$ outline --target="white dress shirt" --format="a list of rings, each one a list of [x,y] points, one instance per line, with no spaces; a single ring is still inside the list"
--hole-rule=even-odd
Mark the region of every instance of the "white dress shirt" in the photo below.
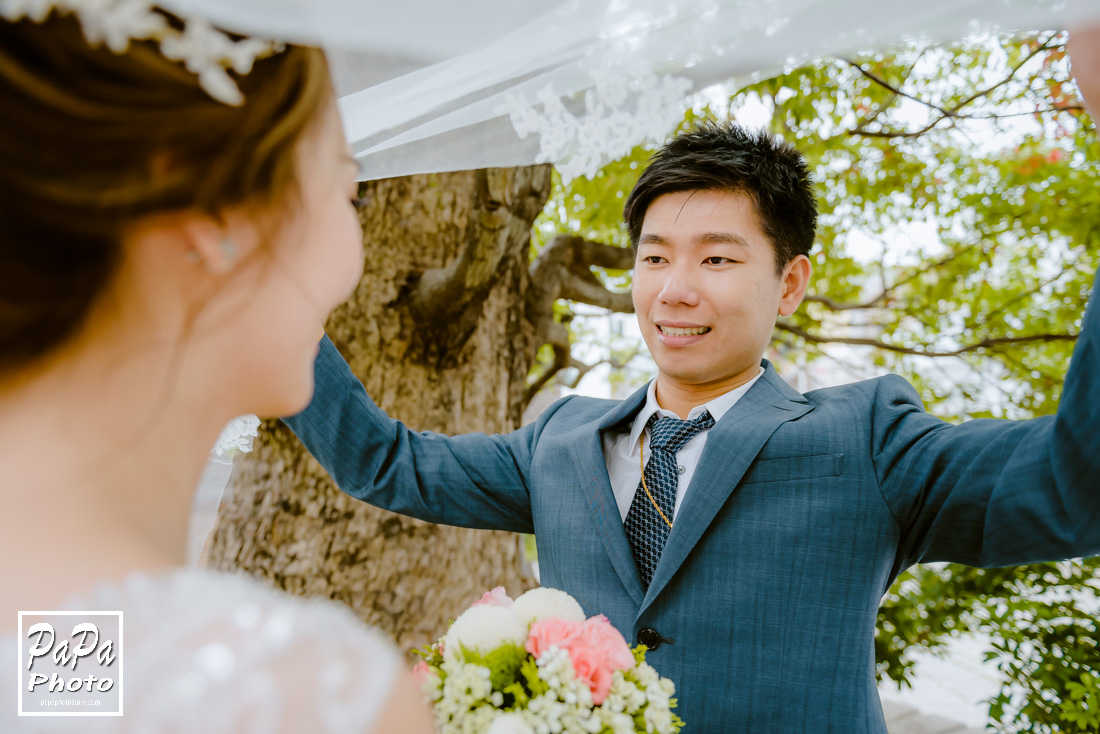
[[[656,400],[656,380],[652,380],[648,387],[646,402],[636,417],[629,433],[605,432],[602,437],[603,449],[610,481],[621,516],[624,522],[641,480],[641,468],[639,456],[641,438],[644,432],[646,439],[646,461],[649,457],[649,432],[647,426],[651,416],[655,413],[679,419],[675,413],[661,408]],[[701,431],[683,446],[676,456],[678,479],[673,518],[679,510],[702,453],[709,431]],[[752,386],[765,371],[761,368],[760,372],[746,383],[702,405],[694,407],[688,415],[688,421],[708,410],[716,423]]]

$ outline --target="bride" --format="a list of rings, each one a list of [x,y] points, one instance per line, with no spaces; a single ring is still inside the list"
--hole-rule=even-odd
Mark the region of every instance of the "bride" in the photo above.
[[[3,731],[431,731],[428,714],[394,645],[332,602],[285,597],[253,579],[182,568],[190,502],[211,446],[225,422],[241,412],[283,416],[300,410],[310,401],[317,337],[328,312],[348,296],[362,270],[363,254],[355,205],[357,168],[346,147],[324,56],[319,50],[234,37],[151,10],[125,18],[94,18],[95,4],[0,3],[0,320],[0,578],[0,647],[5,662],[16,658],[18,610],[124,610],[125,709],[123,718],[16,718],[10,698],[16,682],[4,673]]]

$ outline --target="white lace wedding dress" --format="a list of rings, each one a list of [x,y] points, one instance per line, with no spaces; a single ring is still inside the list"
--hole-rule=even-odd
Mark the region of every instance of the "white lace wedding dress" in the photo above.
[[[17,639],[9,632],[0,639],[0,660],[6,661],[0,674],[0,688],[6,692],[0,716],[0,732],[42,732],[194,734],[301,732],[343,734],[372,731],[397,676],[405,674],[399,652],[385,636],[362,623],[345,607],[329,600],[306,600],[283,594],[244,574],[226,574],[192,569],[157,575],[135,575],[119,586],[103,586],[87,597],[65,605],[72,610],[123,610],[123,717],[18,717],[13,693],[18,689],[11,663],[17,656]]]

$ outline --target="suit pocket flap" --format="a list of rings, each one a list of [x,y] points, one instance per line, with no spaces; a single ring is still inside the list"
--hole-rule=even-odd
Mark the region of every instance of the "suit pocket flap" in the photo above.
[[[822,454],[758,460],[752,464],[742,480],[742,484],[768,482],[787,482],[818,477],[838,476],[842,473],[844,454]]]

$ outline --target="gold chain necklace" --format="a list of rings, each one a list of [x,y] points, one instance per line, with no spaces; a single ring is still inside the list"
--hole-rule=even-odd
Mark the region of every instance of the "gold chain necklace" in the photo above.
[[[643,431],[640,446],[640,462],[642,474],[641,477],[641,484],[649,499],[660,516],[670,529],[673,527],[673,523],[668,519],[659,506],[650,492],[646,484],[644,474],[645,467],[644,460],[644,445],[645,435]]]

